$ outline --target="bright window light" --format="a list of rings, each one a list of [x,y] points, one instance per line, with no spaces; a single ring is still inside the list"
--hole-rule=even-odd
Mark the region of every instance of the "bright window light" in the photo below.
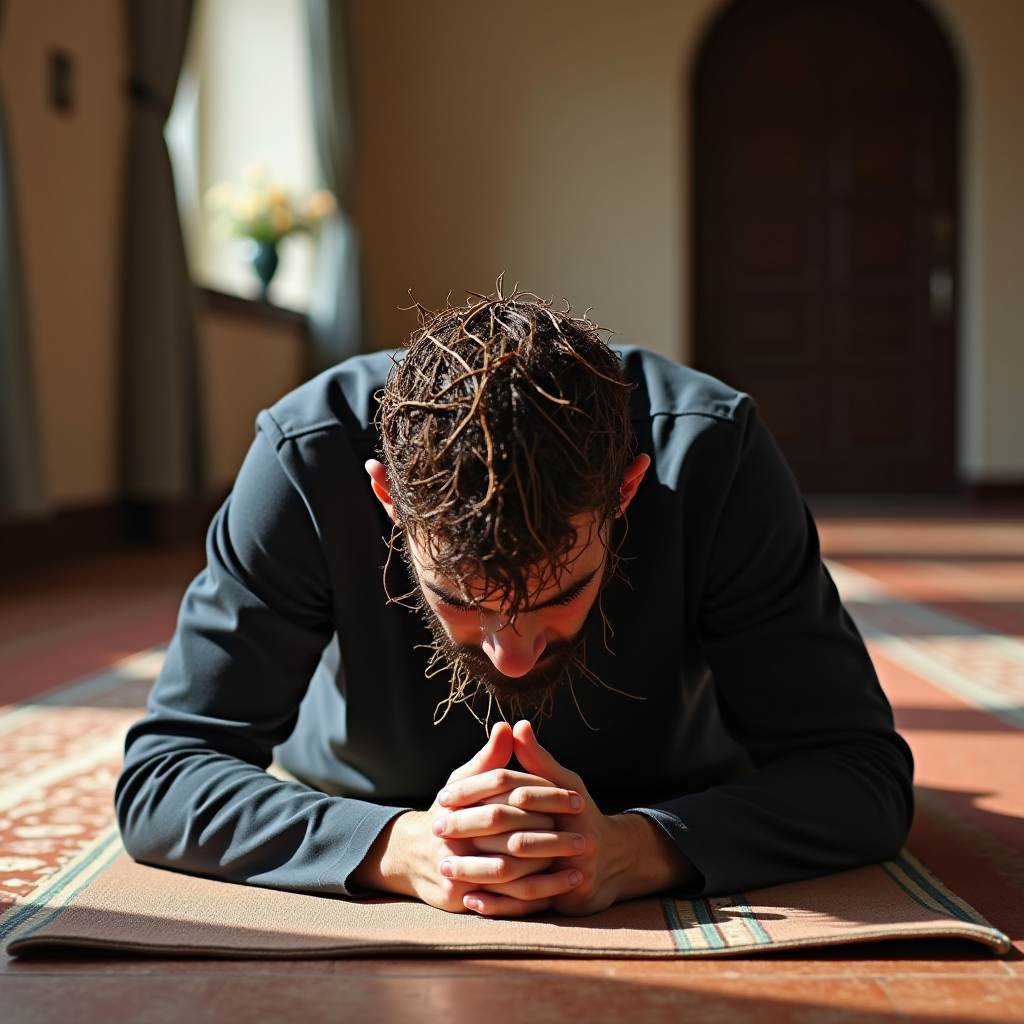
[[[212,185],[221,181],[241,182],[246,166],[260,162],[271,179],[301,197],[318,188],[310,91],[310,72],[304,0],[201,0],[195,5],[189,50],[165,133],[170,150],[191,271],[197,284],[232,294],[253,298],[259,293],[258,280],[244,256],[243,242],[212,237],[203,197]],[[316,243],[304,236],[286,238],[280,245],[281,264],[269,292],[274,303],[304,312],[308,310]]]

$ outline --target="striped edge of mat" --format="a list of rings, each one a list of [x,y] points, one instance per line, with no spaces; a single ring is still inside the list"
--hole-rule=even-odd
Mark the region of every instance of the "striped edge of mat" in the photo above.
[[[117,824],[112,822],[89,844],[31,894],[16,901],[7,912],[0,916],[0,944],[6,945],[50,922],[62,912],[88,884],[101,874],[123,851]]]
[[[1011,950],[1010,939],[950,890],[908,852],[879,866],[890,881],[916,904],[950,922],[938,931],[894,933],[892,926],[857,930],[856,936],[836,933],[805,935],[801,939],[773,938],[758,918],[758,907],[772,890],[761,890],[753,908],[744,894],[691,900],[666,897],[650,902],[660,906],[670,941],[666,949],[569,949],[500,943],[500,952],[551,955],[707,957],[797,948],[807,949],[884,939],[924,937],[958,937],[983,943],[1000,955]],[[124,852],[116,829],[113,825],[29,897],[22,900],[0,919],[0,941],[10,948],[28,939],[28,947],[40,945],[32,936],[55,921],[74,899]],[[414,951],[380,941],[355,949],[316,949],[278,950],[270,956],[402,955]],[[425,952],[470,955],[475,951],[499,951],[499,946],[485,941],[482,945],[438,943]],[[244,950],[197,948],[176,950],[178,955],[247,956]],[[134,949],[120,945],[120,951],[175,955],[170,949]],[[75,941],[57,939],[57,945],[94,945]],[[567,928],[586,920],[566,919]],[[253,948],[251,956],[267,955]]]
[[[716,953],[766,951],[770,949],[809,947],[808,943],[779,941],[770,937],[743,893],[730,896],[690,899],[662,897],[661,904],[675,947],[680,954],[712,955]],[[928,869],[905,849],[897,859],[879,865],[888,877],[909,897],[929,911],[951,919],[951,926],[945,934],[983,942],[999,955],[1005,955],[1013,948],[1009,937],[991,924],[971,906],[950,890]],[[840,936],[815,940],[813,945],[821,946],[897,938],[890,928],[879,928],[877,932],[861,931],[856,939]]]

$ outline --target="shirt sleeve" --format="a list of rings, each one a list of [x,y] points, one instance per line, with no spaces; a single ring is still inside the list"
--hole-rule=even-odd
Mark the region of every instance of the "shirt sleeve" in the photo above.
[[[757,770],[740,780],[636,811],[661,824],[704,877],[689,895],[732,893],[850,868],[896,856],[905,840],[913,814],[912,755],[894,728],[892,713],[863,642],[821,561],[816,529],[789,470],[769,433],[752,410],[747,420],[735,473],[725,493],[704,574],[697,627],[698,640],[712,675],[725,728],[748,752]]]
[[[167,658],[150,697],[146,715],[127,735],[125,764],[115,792],[117,814],[126,850],[140,862],[226,880],[300,891],[354,895],[348,880],[384,826],[403,809],[329,795],[267,775],[274,747],[291,735],[307,685],[333,632],[330,582],[313,519],[265,436],[258,432],[230,497],[212,521],[207,540],[208,565],[187,590]]]

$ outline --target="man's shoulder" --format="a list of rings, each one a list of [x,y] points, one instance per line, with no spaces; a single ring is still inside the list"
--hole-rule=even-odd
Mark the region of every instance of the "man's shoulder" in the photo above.
[[[342,430],[351,437],[375,435],[374,419],[377,409],[377,394],[383,387],[399,352],[381,351],[352,357],[326,370],[287,394],[258,418],[259,426],[278,443],[321,431]]]
[[[711,376],[671,360],[652,351],[634,346],[613,346],[619,355],[626,377],[634,387],[630,400],[631,416],[635,423],[661,416],[678,417],[689,416],[740,423],[750,403],[749,396]]]

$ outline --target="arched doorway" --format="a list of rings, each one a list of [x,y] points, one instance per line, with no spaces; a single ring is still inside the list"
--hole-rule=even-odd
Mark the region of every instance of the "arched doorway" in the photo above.
[[[736,0],[710,30],[698,64],[694,89],[695,167],[696,365],[753,395],[806,493],[947,491],[955,486],[955,443],[957,76],[951,51],[937,24],[916,0]]]

